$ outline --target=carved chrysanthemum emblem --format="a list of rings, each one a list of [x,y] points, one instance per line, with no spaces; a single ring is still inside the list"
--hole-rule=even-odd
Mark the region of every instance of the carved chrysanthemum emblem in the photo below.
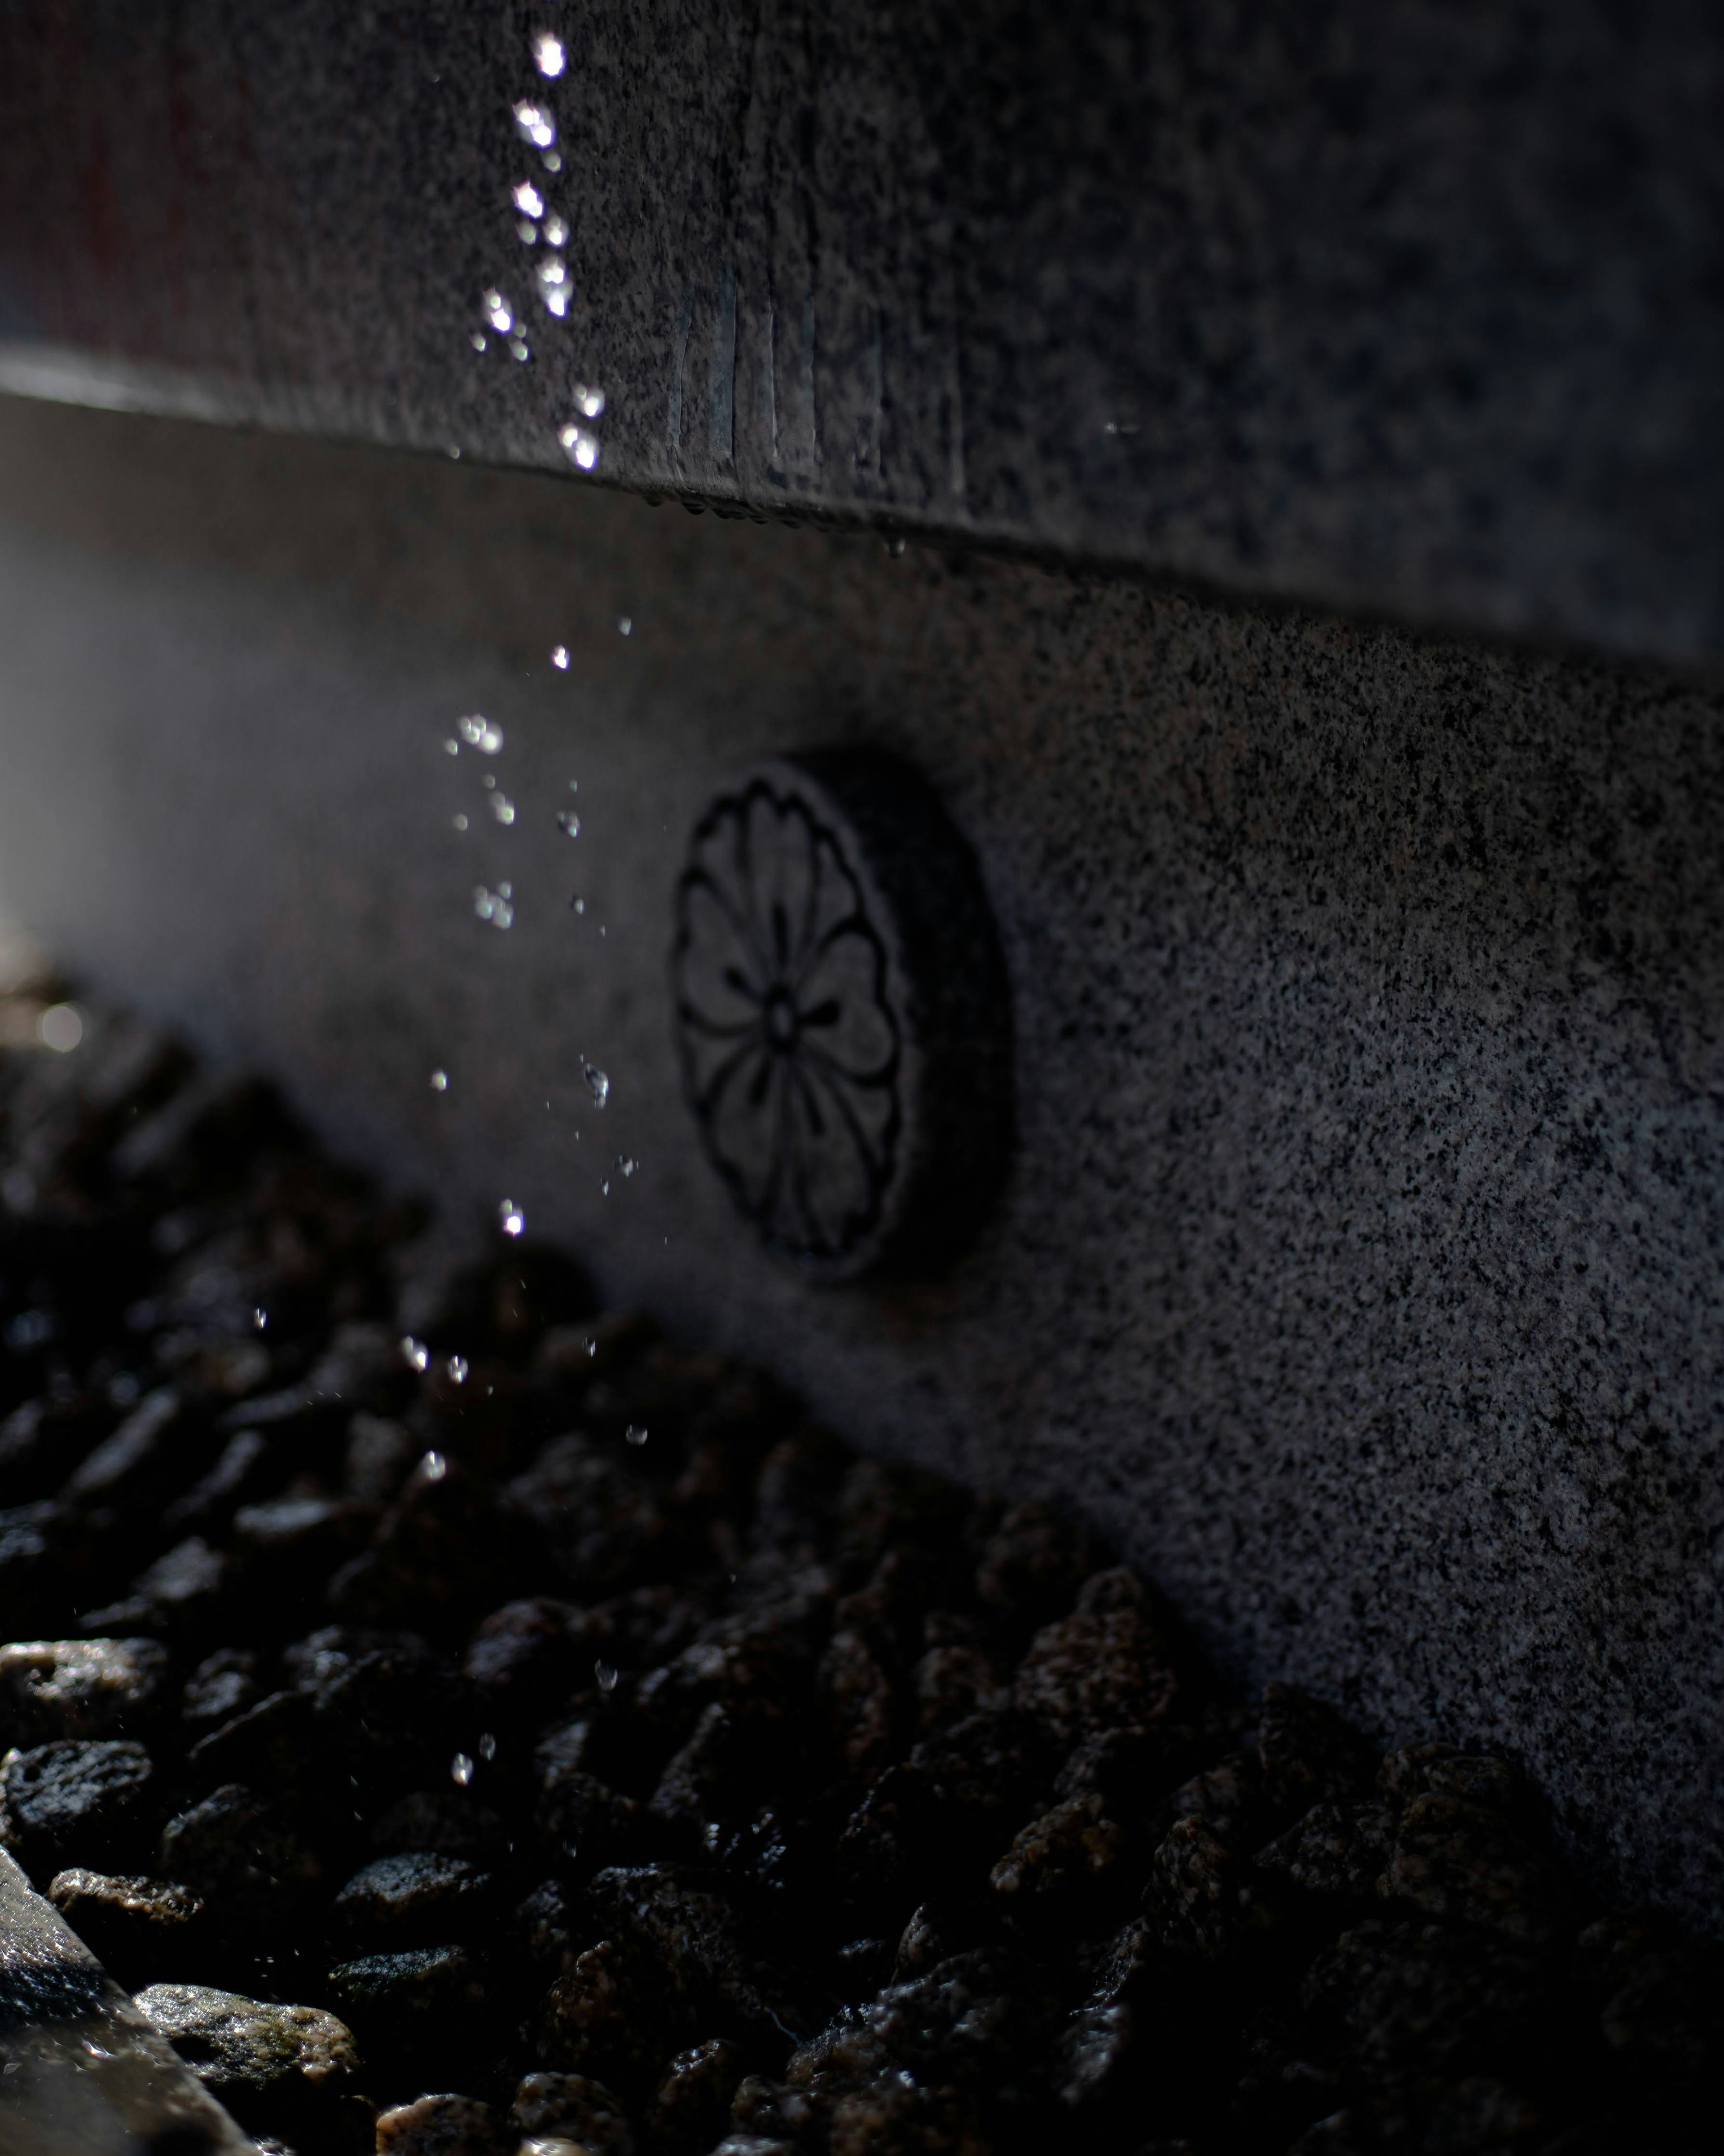
[[[891,1000],[888,948],[870,913],[867,892],[839,833],[824,824],[801,791],[762,776],[716,802],[698,826],[678,889],[673,968],[678,1034],[686,1089],[708,1152],[742,1209],[781,1251],[824,1265],[841,1265],[875,1233],[896,1166],[901,1132],[901,1023]]]

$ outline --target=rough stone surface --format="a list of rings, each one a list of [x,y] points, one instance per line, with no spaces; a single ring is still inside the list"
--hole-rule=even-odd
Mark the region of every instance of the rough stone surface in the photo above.
[[[308,2128],[339,2147],[352,2147],[352,2134],[339,2132],[347,2116],[340,2099],[355,2091],[361,2061],[351,2033],[334,2015],[314,2007],[265,2002],[195,1984],[160,1984],[138,1993],[135,2004],[210,2090],[244,2123],[264,2130]]]
[[[58,393],[333,432],[569,471],[560,429],[582,424],[603,479],[768,511],[827,513],[1124,562],[1245,589],[1682,654],[1724,652],[1724,566],[1716,514],[1724,432],[1724,321],[1716,239],[1724,172],[1716,113],[1724,43],[1711,13],[1675,1],[1542,0],[1511,17],[1425,0],[1342,0],[1295,18],[1198,0],[993,16],[950,0],[890,17],[865,2],[715,13],[700,0],[590,0],[567,23],[567,65],[546,81],[529,55],[536,5],[375,7],[303,0],[289,18],[202,0],[160,18],[111,0],[33,0],[7,10],[0,51],[0,378]],[[571,223],[561,320],[541,308],[510,187],[530,177]],[[543,105],[563,133],[553,177],[511,110]],[[518,318],[524,365],[495,325]]]
[[[1599,1876],[1720,1919],[1720,1395],[1724,726],[1704,684],[1054,575],[1024,567],[686,516],[524,478],[34,407],[0,425],[0,642],[8,685],[0,896],[79,968],[277,1071],[341,1146],[495,1217],[506,1192],[540,1235],[589,1252],[607,1301],[644,1301],[689,1335],[764,1363],[863,1444],[1019,1496],[1060,1493],[1166,1592],[1175,1615],[1243,1681],[1280,1676],[1337,1701],[1379,1742],[1435,1736],[1516,1758]],[[1003,933],[1018,1040],[1018,1147],[1011,1184],[972,1252],[933,1288],[808,1291],[753,1250],[699,1154],[677,1091],[663,987],[671,886],[708,790],[757,752],[836,738],[877,740],[918,762],[976,850]],[[456,716],[482,711],[506,734],[493,773],[521,813],[507,829],[483,811],[479,758],[442,751]],[[511,879],[519,905],[508,933],[473,915],[472,887]],[[17,1562],[67,1523],[21,1499]],[[18,1637],[74,1623],[88,1600],[50,1620],[25,1595]],[[553,821],[575,778],[585,824],[572,844]],[[1071,1607],[1068,1581],[1008,1655]],[[582,1077],[582,1055],[611,1077],[602,1113]],[[511,1575],[472,1618],[524,1591]]]

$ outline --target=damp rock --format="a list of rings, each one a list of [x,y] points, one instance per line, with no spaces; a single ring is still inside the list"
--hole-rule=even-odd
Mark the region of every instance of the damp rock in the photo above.
[[[356,1943],[395,1948],[465,1940],[492,1915],[496,1898],[493,1877],[461,1858],[424,1851],[408,1851],[378,1858],[351,1877],[334,1898],[331,1922],[341,1936]]]
[[[948,1727],[982,1710],[998,1710],[1010,1703],[1011,1682],[993,1648],[990,1630],[975,1617],[938,1609],[927,1614],[924,1621],[925,1651],[911,1672],[918,1722],[924,1731]]]
[[[193,1738],[231,1722],[259,1701],[258,1655],[249,1649],[219,1648],[197,1666],[187,1680],[181,1695],[181,1717]]]
[[[819,1666],[817,1679],[838,1758],[846,1772],[867,1779],[880,1770],[896,1748],[900,1714],[896,1691],[890,1676],[860,1631],[848,1630],[834,1632]]]
[[[526,1720],[546,1712],[590,1672],[594,1658],[609,1644],[610,1626],[578,1605],[548,1597],[536,1597],[509,1603],[485,1618],[475,1630],[464,1658],[464,1674],[495,1720]]]
[[[1552,1866],[1532,1847],[1516,1821],[1496,1808],[1429,1790],[1408,1804],[1396,1825],[1393,1849],[1382,1873],[1379,1893],[1426,1913],[1488,1928],[1520,1940],[1544,1941],[1553,1937],[1566,1918],[1564,1897]]]
[[[158,1820],[156,1776],[151,1757],[143,1746],[129,1740],[61,1740],[12,1754],[5,1763],[0,1786],[8,1841],[33,1874],[45,1877],[69,1866],[106,1869],[146,1850]]]
[[[121,1981],[142,1974],[160,1979],[189,1971],[199,1957],[203,1943],[198,1920],[205,1907],[200,1897],[172,1881],[138,1875],[108,1875],[75,1866],[56,1874],[49,1887],[49,1899],[106,1968]]]
[[[244,1428],[230,1437],[213,1465],[164,1510],[164,1527],[180,1536],[192,1532],[206,1534],[220,1529],[240,1505],[258,1494],[282,1471],[281,1451],[262,1431]]]
[[[1145,1909],[1158,1923],[1162,1943],[1172,1950],[1216,1963],[1236,1960],[1250,1951],[1275,1925],[1280,1908],[1273,1877],[1260,1871],[1200,1818],[1188,1817],[1178,1821],[1154,1852],[1145,1894]]]
[[[316,2007],[259,2001],[232,1993],[191,1984],[156,1984],[136,1995],[136,2005],[204,2083],[243,2124],[257,2131],[319,2137],[319,2145],[355,2147],[354,2133],[362,2114],[342,2100],[356,2092],[361,2061],[351,2031],[334,2015]]]
[[[1076,1611],[1039,1630],[1017,1671],[1012,1694],[1018,1710],[1040,1721],[1057,1742],[1066,1746],[1123,1723],[1151,1724],[1167,1711],[1176,1695],[1178,1683],[1136,1577],[1124,1570],[1095,1575],[1086,1583]]]
[[[734,2093],[743,2075],[744,2055],[741,2046],[728,2039],[714,2037],[677,2052],[669,2061],[646,2107],[644,2122],[649,2145],[669,2156],[697,2156],[722,2139]]]
[[[252,1937],[292,1929],[321,1885],[322,1867],[283,1804],[239,1784],[219,1786],[207,1798],[176,1815],[162,1830],[156,1869],[162,1876],[185,1882],[209,1904],[212,1921],[231,1936]]]
[[[516,2143],[487,2102],[454,2093],[432,2093],[381,2112],[375,2123],[374,2156],[516,2156]]]
[[[435,2056],[439,2046],[453,2042],[470,2052],[482,2020],[487,1998],[478,1966],[467,1948],[451,1943],[359,1956],[335,1964],[327,1976],[331,1995],[358,2030],[368,2050],[423,2061]]]
[[[1364,1794],[1371,1785],[1371,1759],[1362,1743],[1333,1710],[1291,1686],[1273,1681],[1264,1689],[1256,1747],[1265,1799],[1275,1814],[1296,1816],[1322,1801],[1338,1801]]]
[[[498,1862],[507,1857],[511,1845],[510,1830],[503,1818],[464,1789],[449,1788],[408,1792],[380,1814],[371,1828],[370,1840],[381,1855],[409,1849],[469,1860],[483,1866]]]
[[[1069,1607],[1091,1566],[1091,1546],[1085,1532],[1043,1502],[1032,1501],[1010,1506],[984,1545],[976,1573],[976,1592],[983,1605],[1025,1635]]]
[[[989,1882],[995,1892],[1021,1907],[1059,1904],[1063,1910],[1079,1909],[1095,1900],[1120,1866],[1127,1840],[1121,1826],[1106,1815],[1101,1797],[1093,1793],[1065,1800],[1023,1828],[990,1873]]]
[[[147,1394],[80,1466],[67,1485],[65,1496],[71,1503],[144,1506],[164,1495],[177,1468],[177,1429],[185,1409],[182,1395],[174,1387],[162,1387]]]
[[[1394,1815],[1379,1802],[1356,1801],[1319,1804],[1279,1838],[1258,1852],[1254,1862],[1262,1871],[1279,1875],[1302,1892],[1353,1902],[1369,1902],[1393,1851],[1396,1830]]]
[[[670,1555],[670,1533],[652,1486],[638,1480],[581,1433],[573,1433],[554,1440],[542,1450],[530,1468],[507,1484],[501,1495],[504,1513],[531,1528],[571,1593],[594,1599],[615,1593],[635,1582],[647,1569],[664,1567]]]
[[[539,2071],[525,2077],[517,2087],[509,2115],[511,2122],[522,2135],[536,2141],[553,2141],[575,2144],[587,2156],[634,2156],[634,2137],[621,2100],[600,2082],[582,2075]]]
[[[25,1748],[51,1741],[147,1737],[163,1706],[169,1660],[167,1648],[153,1640],[124,1639],[19,1642],[0,1645],[0,1743]]]

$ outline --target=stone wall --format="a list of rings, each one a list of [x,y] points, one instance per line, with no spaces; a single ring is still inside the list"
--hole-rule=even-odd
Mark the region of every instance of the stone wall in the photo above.
[[[605,1288],[772,1367],[865,1445],[1072,1503],[1151,1569],[1188,1626],[1238,1677],[1306,1681],[1385,1736],[1436,1727],[1521,1758],[1599,1873],[1718,1922],[1724,1297],[1724,751],[1717,690],[1699,681],[1193,598],[971,555],[726,521],[535,478],[145,419],[0,404],[0,908],[25,920],[80,975],[272,1071],[337,1145],[492,1222],[502,1198],[589,1257]],[[1008,962],[1016,1040],[1018,1147],[1005,1191],[967,1256],[919,1286],[811,1287],[759,1250],[700,1156],[679,1090],[665,984],[670,895],[690,826],[714,785],[754,755],[842,741],[886,745],[921,767],[977,852]],[[482,711],[507,737],[488,767],[518,809],[508,828],[485,814],[477,759],[444,750],[459,715]],[[511,927],[475,916],[473,887],[512,885]],[[582,1079],[583,1056],[610,1076],[603,1112]]]

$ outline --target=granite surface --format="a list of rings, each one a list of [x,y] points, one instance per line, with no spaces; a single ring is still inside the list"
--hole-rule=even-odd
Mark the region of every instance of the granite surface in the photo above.
[[[9,402],[0,408],[0,903],[100,984],[273,1071],[336,1143],[494,1221],[502,1198],[591,1257],[606,1291],[773,1367],[866,1445],[1075,1505],[1154,1573],[1193,1633],[1240,1677],[1309,1684],[1384,1738],[1434,1730],[1523,1759],[1583,1859],[1621,1886],[1724,1922],[1720,1820],[1724,1388],[1724,740],[1716,688],[1684,679],[1239,607],[938,549],[702,519],[522,475]],[[1003,1199],[968,1256],[934,1284],[816,1289],[785,1276],[736,1220],[680,1100],[665,984],[671,896],[690,829],[713,788],[756,754],[873,742],[912,759],[975,850],[1000,927],[1016,1023],[1018,1150]],[[505,731],[495,759],[445,753],[457,716],[481,711]],[[511,927],[475,917],[472,890],[511,880]],[[509,828],[483,813],[482,762],[519,808]],[[553,821],[575,778],[584,829],[572,844]],[[608,1106],[594,1109],[580,1059],[609,1074]]]
[[[139,8],[126,0],[12,0],[0,27],[0,382],[59,396],[318,429],[568,471],[564,428],[597,480],[1139,566],[1219,588],[1678,660],[1724,655],[1724,26],[1695,0],[1532,0],[1511,9],[1452,0],[1331,0],[1289,11],[1233,0],[1102,0],[1080,9],[877,0],[382,0]],[[548,226],[523,245],[511,187],[528,181],[566,224],[559,318],[533,297]],[[564,41],[560,74],[536,71],[529,38],[548,27]]]

